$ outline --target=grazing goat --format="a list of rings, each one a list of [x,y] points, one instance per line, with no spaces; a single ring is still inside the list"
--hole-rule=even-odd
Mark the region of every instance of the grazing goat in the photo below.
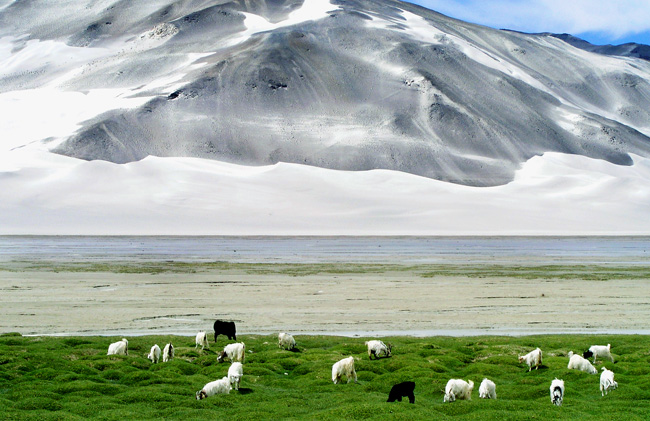
[[[150,352],[147,357],[149,359],[154,363],[158,363],[160,358],[161,352],[160,347],[156,344],[151,347],[151,348]]]
[[[201,390],[196,392],[196,399],[200,400],[216,394],[229,394],[232,388],[230,381],[228,377],[223,377],[223,378],[206,384]]]
[[[245,358],[245,345],[242,341],[242,343],[234,343],[226,345],[223,350],[219,354],[217,358],[217,362],[221,362],[227,357],[233,362],[238,361],[243,363]]]
[[[278,336],[278,344],[279,348],[285,349],[288,350],[292,350],[295,348],[296,344],[295,340],[292,335],[284,332],[280,332]]]
[[[452,379],[447,382],[445,389],[445,394],[442,402],[453,402],[457,399],[471,400],[471,394],[474,386],[474,382],[470,380],[467,382],[461,379]]]
[[[357,380],[357,376],[354,365],[354,358],[350,356],[339,361],[332,365],[332,380],[336,385],[341,381],[343,376],[347,377],[347,382],[348,384],[352,378],[356,384]]]
[[[610,370],[606,369],[606,367],[602,367],[602,372],[600,378],[600,385],[601,397],[609,393],[607,391],[617,389],[618,385],[614,378],[614,372]]]
[[[228,377],[232,386],[233,390],[239,390],[240,383],[243,376],[243,365],[239,362],[233,362],[228,370]]]
[[[564,381],[559,379],[555,378],[552,382],[550,386],[550,398],[552,403],[557,406],[561,406],[563,401],[564,391]]]
[[[200,345],[203,351],[205,347],[209,348],[209,344],[207,338],[206,332],[205,331],[201,331],[197,333],[195,340],[195,349]]]
[[[568,369],[575,369],[591,374],[597,374],[597,370],[595,368],[589,361],[581,356],[570,351],[568,355],[570,359],[568,365]]]
[[[605,358],[609,358],[613,363],[614,359],[611,353],[611,346],[609,343],[607,346],[599,345],[592,345],[589,350],[584,352],[582,356],[586,359],[593,356],[593,362],[595,365],[597,357]]]
[[[496,392],[496,386],[494,382],[486,378],[484,378],[479,387],[479,397],[483,399],[497,399]]]
[[[542,363],[542,351],[540,348],[536,348],[536,349],[523,356],[519,356],[518,359],[519,363],[524,362],[528,365],[529,369],[528,371],[531,371],[534,364],[536,371]]]
[[[108,350],[107,355],[128,355],[128,343],[127,339],[123,338],[121,341],[115,342],[110,344]]]
[[[167,362],[173,359],[174,357],[174,348],[171,342],[167,344],[166,344],[163,350],[163,362]]]
[[[391,344],[385,345],[382,341],[378,340],[371,340],[365,342],[366,347],[367,346],[369,358],[372,359],[373,355],[377,359],[381,357],[391,357],[392,346]]]
[[[409,381],[396,384],[391,388],[387,402],[394,402],[396,401],[401,402],[403,397],[408,397],[411,404],[415,404],[415,398],[414,394],[415,382]]]
[[[237,340],[236,335],[236,327],[234,322],[230,321],[216,320],[214,323],[214,341],[216,344],[218,335],[226,335],[229,340]]]

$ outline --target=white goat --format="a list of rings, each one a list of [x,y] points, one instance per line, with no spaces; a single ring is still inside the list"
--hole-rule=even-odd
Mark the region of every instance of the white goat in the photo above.
[[[209,348],[209,344],[207,339],[207,335],[205,331],[201,331],[197,333],[195,340],[195,349],[200,345],[203,351],[205,347]]]
[[[575,369],[591,374],[597,374],[597,370],[595,368],[591,363],[580,355],[576,354],[574,355],[572,351],[568,353],[570,358],[568,365],[568,369]]]
[[[336,385],[341,381],[343,376],[347,377],[347,382],[348,384],[352,378],[356,384],[357,380],[357,376],[354,365],[354,358],[350,356],[339,361],[332,365],[332,380]]]
[[[167,362],[173,359],[174,357],[174,348],[171,342],[167,344],[166,344],[163,350],[163,362]]]
[[[110,344],[108,350],[107,355],[128,355],[128,343],[127,339],[123,338],[122,340]]]
[[[540,348],[536,348],[536,349],[523,356],[519,356],[518,359],[519,363],[524,362],[528,365],[529,369],[528,371],[532,371],[533,364],[537,370],[540,364],[542,364],[542,351]]]
[[[555,378],[552,382],[550,386],[550,396],[551,402],[557,406],[561,406],[563,401],[564,391],[564,381],[559,379]]]
[[[486,378],[484,378],[479,387],[479,397],[485,399],[497,399],[496,392],[496,386],[494,382]]]
[[[386,357],[391,357],[392,346],[391,344],[385,345],[382,341],[378,340],[371,340],[365,342],[366,347],[367,346],[369,358],[372,359],[373,355],[375,358]]]
[[[282,348],[287,350],[291,350],[295,348],[296,344],[294,337],[290,334],[284,332],[280,332],[278,336],[278,344],[279,348]]]
[[[228,370],[228,377],[231,384],[234,390],[239,390],[240,383],[243,376],[243,365],[239,362],[233,362]]]
[[[601,397],[609,393],[607,391],[617,389],[618,383],[614,379],[614,372],[610,370],[609,371],[606,367],[602,367],[602,372],[600,378],[600,385]]]
[[[217,358],[217,362],[222,362],[227,356],[232,362],[237,361],[243,363],[245,358],[245,345],[242,341],[241,343],[234,343],[226,345],[223,350],[219,354]]]
[[[201,390],[196,392],[196,399],[200,400],[216,394],[229,394],[232,388],[228,377],[223,377],[223,378],[206,384]]]
[[[471,400],[471,394],[474,386],[474,382],[470,380],[467,382],[461,379],[450,379],[447,383],[445,389],[445,394],[442,402],[453,402],[457,399]]]
[[[154,363],[158,363],[160,358],[161,352],[160,347],[156,344],[151,347],[151,348],[150,352],[147,357],[149,359]]]
[[[597,357],[605,358],[609,358],[614,363],[614,359],[611,353],[611,343],[606,346],[598,345],[593,345],[589,348],[589,352],[594,356],[593,362],[595,365]]]

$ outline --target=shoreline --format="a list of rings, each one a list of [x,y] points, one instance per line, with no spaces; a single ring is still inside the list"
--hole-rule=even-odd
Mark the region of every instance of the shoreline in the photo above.
[[[629,330],[586,331],[575,329],[576,330],[552,331],[522,331],[502,330],[488,331],[468,330],[458,331],[444,330],[422,331],[372,331],[340,332],[330,331],[326,332],[308,331],[293,331],[292,336],[326,336],[356,338],[375,338],[398,337],[426,338],[441,337],[519,337],[557,335],[606,336],[646,336],[650,335],[650,329],[629,331]],[[157,332],[153,333],[149,331],[129,331],[101,332],[68,332],[52,334],[20,334],[25,337],[121,337],[170,336],[193,338],[196,334],[185,332]],[[266,332],[245,332],[237,334],[245,336],[260,336],[277,335],[278,331],[268,331]],[[207,332],[209,337],[212,332]],[[5,334],[15,332],[4,332]],[[220,343],[224,340],[220,338]]]
[[[543,334],[647,334],[650,323],[650,289],[646,286],[650,276],[647,268],[620,262],[615,266],[584,265],[528,266],[529,260],[511,259],[508,265],[468,264],[464,265],[288,264],[245,264],[191,265],[162,262],[154,267],[136,261],[130,266],[103,266],[47,265],[40,261],[33,268],[21,261],[0,265],[0,332],[18,332],[24,335],[49,336],[116,336],[174,334],[190,336],[201,330],[211,332],[214,319],[235,320],[239,334],[273,333],[285,331],[295,334],[350,336],[521,336]]]

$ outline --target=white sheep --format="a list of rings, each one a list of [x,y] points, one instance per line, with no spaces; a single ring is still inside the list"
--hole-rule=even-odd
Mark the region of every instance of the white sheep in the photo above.
[[[610,370],[609,371],[606,367],[602,367],[602,372],[600,378],[600,385],[601,397],[609,393],[607,391],[617,389],[618,383],[614,379],[614,372]]]
[[[227,376],[223,378],[206,384],[201,390],[196,392],[196,399],[200,400],[216,394],[229,394],[232,388],[230,381]]]
[[[207,335],[205,331],[201,331],[197,333],[195,340],[195,350],[199,345],[202,347],[202,351],[205,347],[209,348],[209,344],[207,339]]]
[[[290,334],[284,332],[280,332],[278,336],[278,344],[279,348],[282,348],[287,350],[291,350],[295,348],[296,344],[294,337]]]
[[[484,378],[479,387],[479,397],[485,399],[497,399],[496,392],[496,386],[494,382],[486,378]]]
[[[239,390],[240,383],[243,376],[243,365],[239,362],[233,362],[229,368],[228,373],[228,377],[232,386],[234,390]]]
[[[576,354],[574,355],[572,351],[568,354],[570,359],[568,365],[568,369],[575,369],[591,374],[597,374],[597,371],[593,365],[587,360],[580,355]]]
[[[241,343],[234,343],[226,345],[223,350],[219,354],[217,358],[217,362],[221,362],[227,357],[233,362],[238,361],[243,363],[245,358],[245,345],[242,341]]]
[[[375,358],[386,357],[391,357],[392,346],[391,344],[385,345],[382,341],[378,340],[371,340],[365,342],[366,347],[367,346],[369,358],[372,359],[373,355]]]
[[[442,402],[453,402],[457,399],[471,400],[471,394],[474,386],[474,382],[470,380],[467,382],[461,379],[450,379],[447,383],[445,389],[445,394]]]
[[[163,362],[167,362],[173,359],[174,357],[174,348],[171,342],[167,344],[166,344],[163,350]]]
[[[536,348],[536,349],[523,356],[519,356],[518,359],[519,363],[524,362],[528,365],[529,369],[528,371],[531,371],[534,364],[536,370],[542,363],[542,351],[540,348]]]
[[[128,355],[128,343],[127,339],[123,338],[122,340],[110,344],[108,350],[107,355]]]
[[[550,398],[552,403],[557,406],[561,406],[563,401],[564,391],[564,381],[559,379],[555,378],[552,382],[549,389],[550,391]]]
[[[357,376],[354,365],[354,358],[350,356],[339,361],[332,365],[332,381],[337,385],[341,380],[344,375],[347,379],[348,384],[352,378],[356,384],[357,380]]]
[[[589,353],[594,356],[593,362],[595,365],[597,357],[605,358],[609,358],[614,363],[614,359],[611,353],[611,343],[606,346],[600,345],[592,345],[589,349]],[[588,358],[587,355],[583,357]]]
[[[160,347],[156,344],[151,347],[151,348],[150,352],[147,357],[149,359],[154,363],[158,363],[160,358],[161,352]]]

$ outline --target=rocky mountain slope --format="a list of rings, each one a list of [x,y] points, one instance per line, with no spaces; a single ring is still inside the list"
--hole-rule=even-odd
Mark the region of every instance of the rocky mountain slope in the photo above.
[[[142,99],[137,107],[111,109],[84,122],[73,134],[47,139],[53,151],[70,157],[124,163],[140,160],[147,156],[208,158],[237,164],[262,165],[287,162],[340,170],[389,169],[470,186],[491,186],[509,183],[523,163],[548,151],[575,154],[623,165],[632,165],[630,153],[650,157],[650,63],[636,58],[610,57],[584,51],[554,37],[501,31],[458,21],[414,5],[393,0],[273,0],[227,1],[212,0],[92,1],[71,0],[42,4],[26,1],[0,3],[0,34],[15,60],[0,75],[0,93],[46,86],[78,93],[120,88],[122,98]],[[41,62],[29,53],[31,47],[49,42],[58,53]],[[20,65],[30,59],[28,69]]]

